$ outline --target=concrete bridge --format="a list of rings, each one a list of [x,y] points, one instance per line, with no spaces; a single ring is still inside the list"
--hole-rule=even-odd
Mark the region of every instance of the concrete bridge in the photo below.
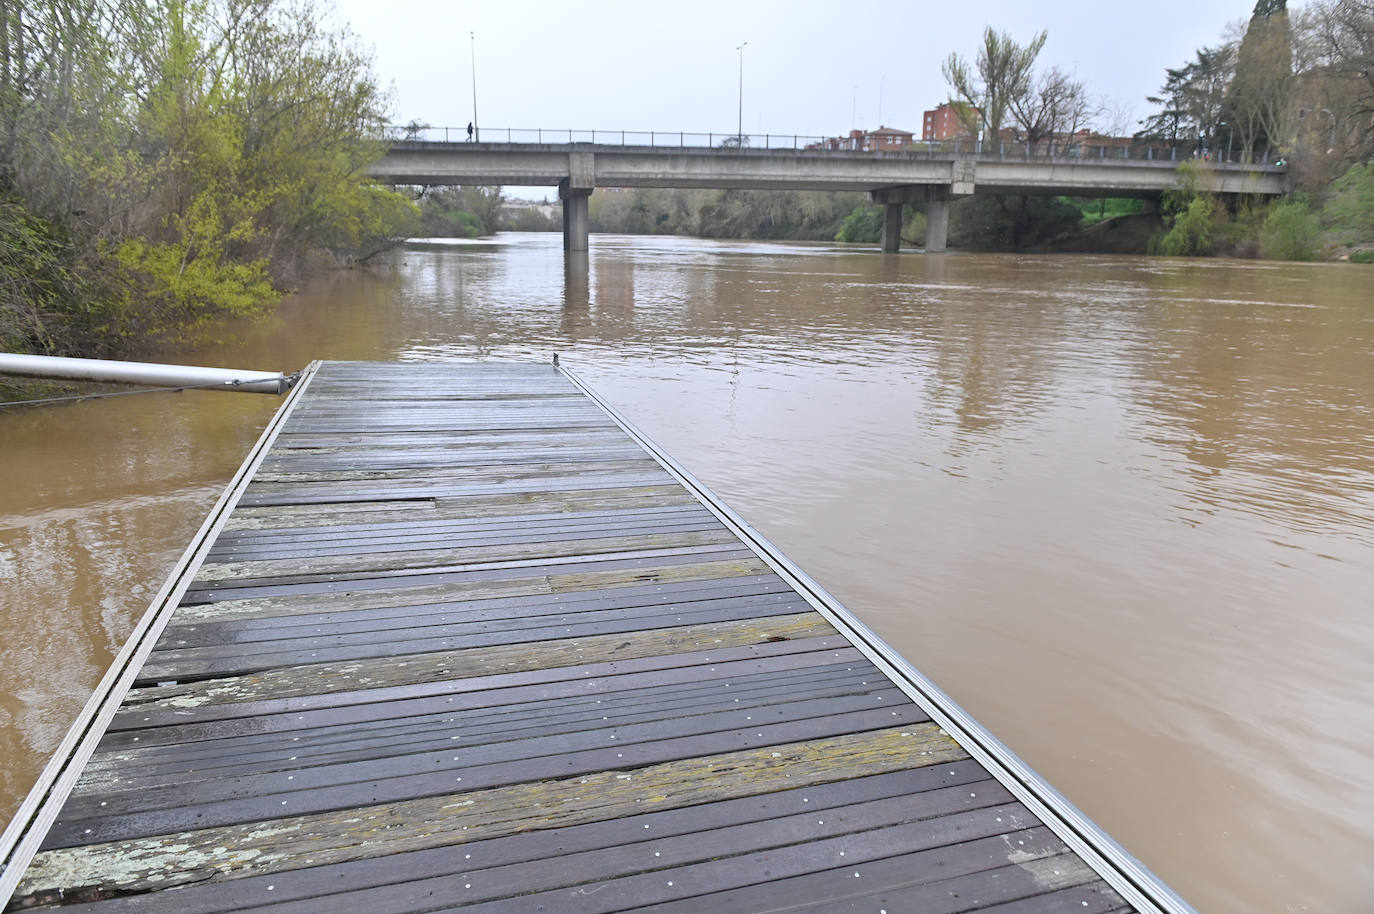
[[[1178,187],[1178,162],[1173,151],[1112,149],[1105,147],[1074,148],[1075,155],[1036,156],[1003,152],[972,154],[951,150],[880,152],[707,146],[619,145],[612,143],[438,142],[411,140],[397,142],[368,172],[380,181],[403,185],[462,185],[557,186],[563,203],[565,249],[575,251],[587,250],[589,226],[588,198],[596,187],[725,188],[864,191],[885,207],[883,251],[897,252],[903,205],[926,203],[928,219],[925,251],[945,250],[949,200],[973,194],[1021,194],[1158,198],[1164,191]],[[1204,163],[1199,170],[1197,188],[1211,193],[1277,195],[1290,189],[1286,166]]]

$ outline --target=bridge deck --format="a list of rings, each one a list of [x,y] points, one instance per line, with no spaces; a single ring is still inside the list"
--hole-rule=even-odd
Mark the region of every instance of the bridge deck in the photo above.
[[[1042,808],[1021,782],[945,731],[907,678],[754,541],[555,368],[533,364],[396,365],[328,363],[306,375],[260,460],[172,593],[167,622],[65,801],[50,797],[51,823],[9,909],[54,906],[100,911],[358,910],[425,911],[460,907],[523,912],[840,910],[1113,912],[1144,908],[1130,878],[1083,846],[1081,834]]]

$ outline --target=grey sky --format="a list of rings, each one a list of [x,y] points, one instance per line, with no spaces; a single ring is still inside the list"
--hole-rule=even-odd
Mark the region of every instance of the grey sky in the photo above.
[[[1254,0],[1121,2],[863,2],[856,0],[769,2],[522,2],[518,0],[335,0],[337,17],[375,49],[377,74],[395,88],[397,122],[415,119],[438,125],[466,125],[472,117],[469,32],[475,32],[478,110],[481,126],[733,132],[737,118],[739,43],[747,40],[744,56],[744,131],[836,135],[856,125],[872,129],[881,122],[919,133],[921,112],[947,97],[939,65],[951,50],[972,55],[985,24],[1008,29],[1019,41],[1046,27],[1050,35],[1040,61],[1072,69],[1098,94],[1128,106],[1135,119],[1147,112],[1144,96],[1159,88],[1165,67],[1182,64],[1198,46],[1218,42],[1227,22],[1248,17]]]

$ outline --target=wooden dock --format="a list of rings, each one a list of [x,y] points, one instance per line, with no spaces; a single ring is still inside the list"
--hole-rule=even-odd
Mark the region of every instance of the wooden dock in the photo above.
[[[1045,912],[1189,911],[1188,907],[571,375],[549,365],[324,363],[310,367],[203,529],[0,844],[0,905],[107,912],[334,911],[407,912],[474,908],[486,912],[736,911]]]

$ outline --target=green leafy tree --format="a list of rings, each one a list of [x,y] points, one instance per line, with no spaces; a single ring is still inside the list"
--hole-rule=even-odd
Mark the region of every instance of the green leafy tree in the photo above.
[[[1159,253],[1169,256],[1206,256],[1213,252],[1215,205],[1209,197],[1197,196],[1189,202],[1186,208],[1175,216],[1171,228],[1159,241]]]
[[[1282,142],[1287,133],[1288,102],[1294,79],[1292,32],[1284,0],[1258,0],[1237,52],[1235,73],[1226,94],[1223,116],[1230,127],[1243,161],[1251,161]]]
[[[377,138],[389,104],[350,35],[330,28],[310,0],[47,0],[40,4],[0,0],[0,186],[27,215],[12,225],[47,225],[67,249],[61,260],[82,282],[89,307],[49,313],[43,347],[82,353],[101,346],[131,349],[160,332],[219,312],[242,313],[268,305],[308,253],[323,249],[348,258],[365,256],[392,237],[406,233],[417,215],[409,200],[366,179],[365,166],[385,151]]]
[[[1032,37],[1026,45],[1019,45],[1008,33],[988,27],[984,29],[983,41],[972,64],[955,52],[942,65],[942,72],[956,103],[955,107],[971,132],[988,142],[995,140],[1009,113],[1013,99],[1025,94],[1029,88],[1033,65],[1047,38],[1047,32],[1043,30]]]
[[[1214,47],[1199,48],[1193,60],[1181,67],[1166,69],[1166,79],[1158,94],[1146,98],[1159,109],[1142,122],[1142,129],[1135,135],[1142,138],[1165,140],[1174,146],[1190,140],[1198,147],[1219,150],[1219,134],[1222,129],[1223,105],[1235,66],[1235,46],[1229,43]]]

